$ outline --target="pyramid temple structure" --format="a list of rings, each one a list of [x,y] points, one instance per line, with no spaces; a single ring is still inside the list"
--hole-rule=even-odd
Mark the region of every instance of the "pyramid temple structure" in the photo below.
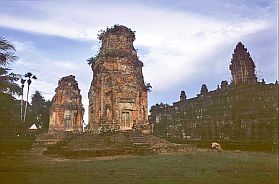
[[[255,72],[255,64],[249,53],[240,41],[234,50],[229,68],[231,70],[232,80],[230,84],[228,81],[222,81],[220,87],[212,91],[208,90],[206,84],[202,84],[199,94],[195,98],[186,99],[186,95],[185,90],[181,92],[179,101],[175,102],[171,105],[161,103],[152,106],[150,111],[149,122],[153,133],[161,137],[165,137],[170,139],[183,140],[273,140],[278,142],[278,96],[279,86],[277,80],[275,83],[265,84],[264,80],[258,82]]]

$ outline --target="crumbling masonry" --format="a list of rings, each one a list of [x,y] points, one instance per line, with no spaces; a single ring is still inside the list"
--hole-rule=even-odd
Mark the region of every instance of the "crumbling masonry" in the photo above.
[[[145,85],[142,73],[143,64],[139,59],[136,51],[133,45],[133,41],[135,40],[135,33],[125,26],[120,25],[116,25],[102,32],[98,36],[102,44],[99,52],[95,57],[88,60],[93,72],[93,78],[88,95],[89,99],[89,128],[94,131],[121,130],[125,130],[146,125],[148,121],[147,100],[147,95],[148,87]]]
[[[75,80],[75,76],[70,75],[63,78],[59,80],[58,85],[55,91],[56,93],[52,100],[52,106],[50,112],[50,116],[49,131],[50,133],[55,132],[63,132],[67,131],[74,132],[83,132],[83,119],[84,109],[82,106],[80,91],[77,81]]]
[[[257,82],[257,78],[255,74],[255,65],[249,53],[242,43],[240,41],[236,46],[236,47],[232,56],[230,68],[232,77],[233,78],[232,82],[237,85],[240,84],[256,84]]]

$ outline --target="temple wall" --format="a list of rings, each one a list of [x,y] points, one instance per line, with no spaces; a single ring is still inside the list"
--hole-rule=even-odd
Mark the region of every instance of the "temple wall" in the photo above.
[[[149,119],[154,134],[161,136],[172,138],[196,140],[235,140],[239,139],[262,140],[270,139],[276,141],[278,137],[278,96],[279,84],[266,84],[258,83],[254,85],[247,85],[237,86],[231,85],[226,89],[218,89],[211,91],[204,95],[189,99],[183,102],[176,102],[171,106],[164,104],[158,104],[151,107]]]

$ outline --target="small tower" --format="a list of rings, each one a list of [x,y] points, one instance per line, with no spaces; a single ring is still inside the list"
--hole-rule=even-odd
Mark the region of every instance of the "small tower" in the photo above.
[[[203,95],[207,94],[208,93],[208,89],[206,85],[207,84],[202,84],[200,91],[200,94]]]
[[[222,81],[221,84],[221,89],[227,89],[228,87],[228,83],[225,79],[225,81]]]
[[[186,95],[185,91],[181,91],[180,97],[180,101],[186,101]]]
[[[55,91],[56,93],[52,100],[52,106],[50,110],[49,132],[54,132],[59,131],[66,132],[64,131],[71,132],[83,132],[83,119],[84,109],[81,102],[82,98],[80,94],[80,89],[78,88],[78,84],[73,75],[68,76],[64,77],[58,81],[58,86]]]
[[[230,67],[231,73],[233,80],[232,79],[233,84],[254,84],[257,82],[257,78],[255,74],[255,65],[249,53],[242,43],[240,42],[239,42],[234,50],[234,52],[232,56],[231,63]]]

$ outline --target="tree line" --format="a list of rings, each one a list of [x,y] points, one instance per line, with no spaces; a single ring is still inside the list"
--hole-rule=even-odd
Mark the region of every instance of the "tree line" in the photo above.
[[[28,131],[29,127],[33,124],[42,131],[48,131],[49,111],[52,104],[50,100],[45,100],[40,91],[36,91],[31,97],[31,105],[28,101],[29,96],[30,88],[32,81],[38,78],[30,72],[28,72],[24,75],[17,74],[13,73],[10,67],[12,63],[16,61],[18,58],[15,54],[16,50],[14,46],[10,42],[3,38],[0,38],[0,136],[17,136]],[[23,92],[26,84],[27,86],[26,100],[24,100],[24,96]],[[20,101],[15,97],[21,97]],[[20,82],[21,86],[18,84]]]

